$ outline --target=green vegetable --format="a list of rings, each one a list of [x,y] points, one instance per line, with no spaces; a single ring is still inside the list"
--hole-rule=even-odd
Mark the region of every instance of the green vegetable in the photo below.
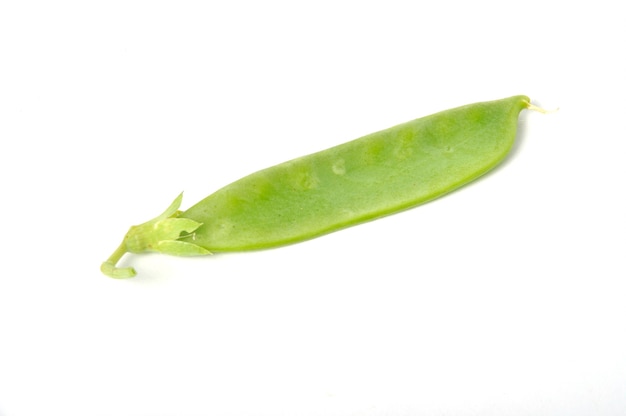
[[[503,160],[514,143],[519,112],[524,109],[539,109],[531,104],[526,96],[514,96],[507,99],[478,103],[452,109],[405,123],[320,152],[292,160],[249,175],[217,191],[184,212],[178,211],[182,198],[182,193],[163,214],[141,225],[131,227],[120,246],[100,268],[106,275],[117,278],[133,277],[136,272],[131,268],[117,268],[116,264],[126,252],[139,253],[152,251],[181,256],[192,256],[223,252],[261,249],[298,242],[343,228],[419,205],[449,192],[481,176]]]

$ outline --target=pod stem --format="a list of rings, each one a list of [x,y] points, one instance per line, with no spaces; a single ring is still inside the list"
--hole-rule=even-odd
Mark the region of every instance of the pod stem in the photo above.
[[[179,256],[194,256],[212,254],[207,249],[191,242],[179,240],[193,234],[202,224],[193,220],[185,218],[178,218],[180,213],[179,209],[182,199],[182,192],[162,214],[149,221],[136,226],[131,226],[120,245],[100,267],[101,271],[107,276],[118,279],[130,278],[137,274],[132,267],[118,268],[117,264],[126,253],[134,253],[157,252]]]
[[[111,255],[106,261],[101,264],[101,272],[110,277],[118,279],[129,278],[134,277],[136,273],[135,269],[131,267],[120,268],[116,267],[117,263],[120,261],[124,254],[128,252],[126,246],[126,238],[119,246]]]

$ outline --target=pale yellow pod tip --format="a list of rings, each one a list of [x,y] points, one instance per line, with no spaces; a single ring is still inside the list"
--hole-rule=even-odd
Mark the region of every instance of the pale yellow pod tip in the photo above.
[[[550,114],[559,111],[559,106],[555,109],[549,110],[536,106],[529,102],[527,102],[526,105],[527,109],[530,110],[539,112],[543,114]]]

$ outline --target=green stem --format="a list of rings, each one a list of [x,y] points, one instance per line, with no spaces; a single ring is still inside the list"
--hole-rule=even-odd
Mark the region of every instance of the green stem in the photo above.
[[[121,279],[134,277],[136,273],[132,267],[121,268],[115,267],[125,253],[160,252],[166,254],[181,256],[194,256],[212,254],[207,249],[188,241],[178,240],[194,231],[203,224],[186,218],[178,218],[180,213],[179,209],[182,199],[182,192],[161,215],[137,226],[131,226],[120,245],[106,261],[101,264],[101,271],[106,275],[113,278]]]
[[[105,262],[102,263],[101,268],[102,273],[110,277],[120,279],[133,277],[137,274],[133,267],[120,268],[116,267],[116,265],[127,251],[126,243],[126,239],[125,239],[120,245]]]

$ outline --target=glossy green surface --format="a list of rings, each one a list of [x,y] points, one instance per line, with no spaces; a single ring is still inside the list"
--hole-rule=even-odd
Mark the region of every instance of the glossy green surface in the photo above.
[[[477,178],[502,161],[512,146],[516,135],[518,115],[530,102],[524,95],[506,99],[474,104],[445,111],[396,126],[326,150],[283,163],[252,174],[224,187],[180,215],[203,224],[195,232],[193,242],[213,252],[258,249],[293,243],[415,206],[445,194]]]
[[[441,196],[481,176],[503,160],[513,145],[516,136],[518,116],[521,110],[533,107],[526,96],[515,96],[506,99],[473,104],[445,111],[405,123],[320,152],[292,160],[254,173],[228,185],[209,196],[184,212],[179,211],[182,194],[159,216],[143,224],[131,227],[121,244],[101,267],[102,273],[115,278],[127,278],[136,275],[133,268],[117,268],[116,264],[125,253],[159,252],[179,256],[205,255],[214,252],[240,251],[273,247],[305,240],[349,226],[407,209]]]

